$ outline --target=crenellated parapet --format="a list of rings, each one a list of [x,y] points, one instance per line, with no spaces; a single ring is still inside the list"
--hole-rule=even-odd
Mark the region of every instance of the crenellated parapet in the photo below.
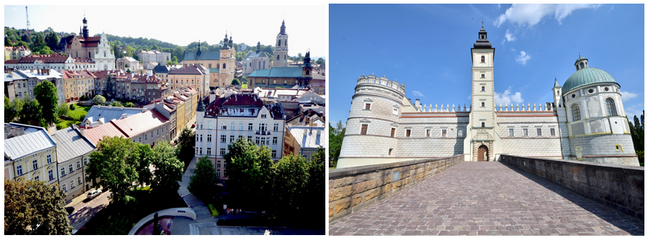
[[[362,85],[370,84],[384,86],[382,87],[390,88],[399,93],[403,96],[405,95],[405,84],[400,84],[395,80],[392,81],[385,77],[386,76],[380,77],[378,77],[373,74],[369,76],[367,76],[363,75],[358,78],[357,82],[357,86]]]
[[[511,103],[509,107],[507,103],[504,108],[502,104],[499,104],[499,106],[497,110],[499,112],[545,112],[554,111],[552,104],[550,103],[541,104],[541,103],[537,104],[533,103],[531,108],[531,104],[529,102],[527,105],[522,103],[520,107],[519,103],[513,104]]]

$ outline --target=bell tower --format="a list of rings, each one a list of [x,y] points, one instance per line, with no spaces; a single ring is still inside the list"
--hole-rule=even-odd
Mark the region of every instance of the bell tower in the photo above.
[[[275,44],[273,59],[272,59],[274,68],[275,67],[288,67],[288,36],[286,33],[285,29],[286,29],[284,20],[283,20],[280,31],[276,38],[276,46]]]
[[[487,31],[482,27],[478,33],[478,38],[471,49],[472,71],[472,80],[471,111],[469,117],[468,133],[465,138],[464,151],[466,161],[495,161],[496,153],[500,151],[500,140],[498,134],[498,126],[496,123],[496,109],[494,99],[494,62],[495,50],[487,38]]]

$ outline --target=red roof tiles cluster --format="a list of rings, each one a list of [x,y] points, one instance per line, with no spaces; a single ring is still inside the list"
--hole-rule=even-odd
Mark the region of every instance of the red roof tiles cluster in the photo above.
[[[73,70],[65,70],[61,72],[63,76],[64,80],[65,79],[75,78],[75,76],[82,76],[79,78],[96,78],[94,74],[91,72],[87,70],[79,70],[81,71]]]
[[[217,98],[205,108],[205,116],[216,117],[220,115],[229,115],[228,106],[232,106],[245,107],[239,110],[244,111],[246,107],[251,108],[259,108],[266,107],[270,112],[271,118],[276,119],[282,119],[284,115],[284,111],[282,105],[279,103],[273,103],[267,104],[255,94],[233,94],[224,98]]]
[[[136,114],[126,118],[117,120],[113,120],[108,123],[97,126],[97,127],[85,129],[85,137],[96,145],[102,139],[115,136],[129,138],[136,136],[151,129],[155,128],[169,121],[168,119],[154,109],[151,110]]]
[[[50,55],[42,55],[34,54],[20,58],[17,63],[32,63],[36,61],[36,60],[40,61],[44,63],[63,63],[68,59],[68,55],[61,55],[57,53],[54,53]]]

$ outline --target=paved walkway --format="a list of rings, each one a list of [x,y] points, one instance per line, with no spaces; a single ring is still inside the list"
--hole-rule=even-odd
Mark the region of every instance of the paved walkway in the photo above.
[[[539,177],[519,170],[514,170],[499,162],[463,162],[445,171],[427,179],[351,215],[330,223],[330,235],[631,235],[644,235],[644,223],[640,220],[617,212]]]

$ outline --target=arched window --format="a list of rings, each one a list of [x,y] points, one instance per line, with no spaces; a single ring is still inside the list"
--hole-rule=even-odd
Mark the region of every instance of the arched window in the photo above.
[[[212,66],[210,62],[209,64],[209,68],[212,68]]]
[[[223,63],[223,69],[227,68],[226,67],[226,63]]]
[[[575,103],[572,107],[573,120],[576,121],[581,119],[579,106],[576,104]]]
[[[281,39],[279,39],[278,42],[278,46],[281,46]]]
[[[582,61],[580,64],[580,69],[583,69],[584,68],[584,64]]]
[[[279,53],[276,58],[276,60],[279,60]]]
[[[91,54],[92,53],[88,52],[88,58],[91,58]]]
[[[481,56],[481,63],[485,63],[485,56]]]
[[[619,115],[617,113],[615,104],[612,98],[608,98],[606,101],[607,113],[609,116],[615,116]]]

